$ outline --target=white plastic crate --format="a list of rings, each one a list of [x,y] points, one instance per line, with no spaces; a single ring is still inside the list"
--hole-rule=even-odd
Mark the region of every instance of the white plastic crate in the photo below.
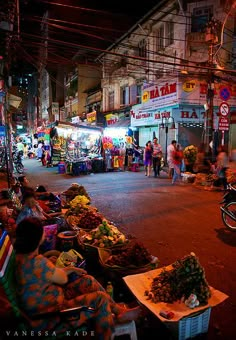
[[[193,183],[195,179],[196,175],[191,173],[181,173],[182,181],[185,183]]]
[[[184,340],[193,338],[198,335],[209,332],[208,331],[210,317],[211,309],[210,307],[201,312],[197,313],[190,317],[186,317],[181,319],[177,322],[165,322],[165,324],[172,334],[174,338],[180,340]]]

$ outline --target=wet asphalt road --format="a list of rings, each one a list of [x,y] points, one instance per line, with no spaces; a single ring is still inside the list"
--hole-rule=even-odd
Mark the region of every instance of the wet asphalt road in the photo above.
[[[188,254],[192,251],[196,254],[205,270],[207,279],[210,285],[228,295],[228,299],[212,309],[208,335],[204,338],[212,340],[236,340],[236,295],[235,291],[236,283],[236,271],[235,267],[236,259],[236,234],[227,230],[223,225],[220,214],[219,203],[222,197],[222,192],[216,191],[208,191],[198,188],[191,184],[172,185],[163,171],[160,178],[145,177],[143,171],[137,172],[114,172],[75,176],[58,173],[57,167],[45,168],[36,159],[28,159],[24,161],[26,175],[33,187],[39,184],[45,185],[48,190],[59,193],[69,188],[71,183],[78,183],[84,186],[91,198],[91,204],[97,207],[109,220],[114,221],[122,232],[133,235],[147,247],[153,255],[159,258],[161,267],[167,265]],[[149,339],[161,339],[157,336]]]

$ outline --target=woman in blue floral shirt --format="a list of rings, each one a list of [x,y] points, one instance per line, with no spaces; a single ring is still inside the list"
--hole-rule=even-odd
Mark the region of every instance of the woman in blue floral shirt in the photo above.
[[[66,332],[78,329],[81,324],[91,320],[93,321],[95,338],[101,340],[110,340],[114,327],[114,321],[123,322],[137,319],[140,315],[140,307],[130,309],[126,309],[116,303],[105,291],[98,281],[84,270],[80,268],[71,267],[59,268],[54,265],[52,261],[39,254],[39,247],[44,240],[44,230],[41,221],[36,218],[28,218],[19,223],[16,230],[16,239],[14,246],[16,253],[16,270],[17,290],[21,307],[29,317],[41,313],[55,311],[63,309],[84,306],[88,306],[93,308],[94,312],[83,310],[80,315],[80,319],[67,322],[56,316],[37,321],[32,321],[32,329],[42,334],[45,332]],[[75,281],[68,283],[68,275],[74,272],[79,276]]]
[[[33,217],[40,219],[41,221],[45,221],[48,219],[61,215],[61,213],[60,212],[47,214],[44,211],[40,206],[35,197],[35,193],[31,190],[27,191],[29,192],[26,192],[23,198],[24,203],[22,209],[17,217],[16,222],[16,224],[18,224],[23,220],[26,218]]]

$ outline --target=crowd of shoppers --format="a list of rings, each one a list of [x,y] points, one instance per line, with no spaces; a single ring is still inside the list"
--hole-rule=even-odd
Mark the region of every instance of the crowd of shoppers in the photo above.
[[[195,174],[199,173],[206,174],[214,174],[218,177],[218,181],[214,184],[222,186],[225,190],[227,187],[227,180],[226,175],[227,171],[230,166],[230,158],[226,150],[225,146],[219,146],[217,150],[217,154],[214,162],[209,153],[206,153],[206,147],[202,142],[197,148],[196,162],[193,165],[193,173]],[[181,173],[185,171],[185,161],[183,150],[180,144],[178,144],[176,140],[172,140],[170,144],[167,147],[166,153],[167,157],[166,162],[168,177],[170,179],[172,184],[182,183]],[[153,141],[149,140],[144,148],[143,161],[145,172],[145,176],[150,177],[153,170],[153,176],[156,177],[160,176],[161,162],[163,158],[163,153],[161,145],[158,143],[158,139],[155,137]]]

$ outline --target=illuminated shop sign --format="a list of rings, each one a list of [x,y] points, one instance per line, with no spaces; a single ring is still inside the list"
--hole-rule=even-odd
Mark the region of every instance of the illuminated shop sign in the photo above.
[[[145,85],[143,88],[142,99],[142,103],[144,104],[153,105],[153,109],[154,108],[158,106],[160,108],[174,103],[172,102],[177,99],[177,84],[178,83],[175,82],[171,83],[167,83],[156,85]]]

